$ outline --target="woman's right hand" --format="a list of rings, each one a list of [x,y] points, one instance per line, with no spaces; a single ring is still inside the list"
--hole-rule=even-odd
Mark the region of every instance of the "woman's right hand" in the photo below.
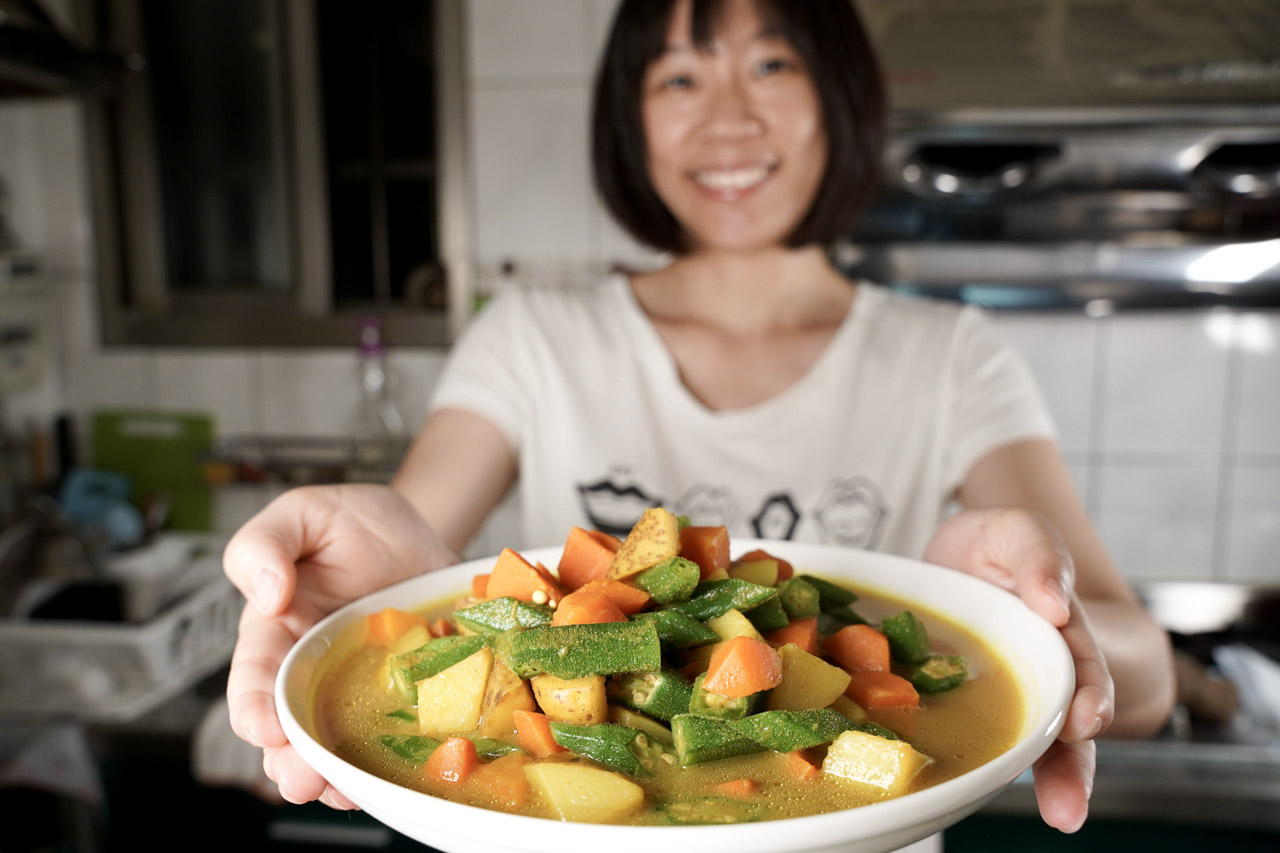
[[[457,562],[457,557],[401,494],[383,485],[350,484],[304,487],[285,492],[243,526],[230,540],[224,554],[224,572],[248,600],[241,617],[227,688],[231,725],[238,737],[264,750],[263,770],[278,786],[283,799],[297,804],[318,799],[335,808],[353,808],[353,804],[304,762],[288,742],[275,709],[274,690],[275,677],[288,650],[311,626],[346,603],[398,581]]]

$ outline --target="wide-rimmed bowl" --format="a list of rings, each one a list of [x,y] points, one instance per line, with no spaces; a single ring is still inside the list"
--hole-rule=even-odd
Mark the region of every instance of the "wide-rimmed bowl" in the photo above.
[[[892,850],[941,830],[981,808],[1035,761],[1059,735],[1074,686],[1074,667],[1061,634],[1011,594],[985,581],[918,561],[838,547],[765,540],[737,540],[735,554],[762,547],[803,571],[846,581],[864,590],[904,599],[940,614],[981,637],[1012,668],[1025,704],[1025,718],[1017,741],[1008,751],[959,777],[901,797],[828,814],[744,824],[705,826],[620,826],[565,822],[502,813],[451,802],[385,781],[337,757],[315,738],[312,701],[321,661],[350,625],[387,606],[414,607],[469,590],[472,577],[493,567],[493,559],[477,560],[407,580],[353,602],[323,620],[301,638],[283,662],[276,684],[277,707],[286,735],[306,762],[371,816],[403,834],[448,853],[561,853],[569,849],[632,853],[723,850],[738,853],[788,853],[808,850],[871,853]],[[555,566],[559,548],[522,551],[528,559]]]

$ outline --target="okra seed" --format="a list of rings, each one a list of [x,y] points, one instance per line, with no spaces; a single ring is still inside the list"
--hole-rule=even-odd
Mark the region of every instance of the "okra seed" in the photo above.
[[[557,656],[561,657],[565,657],[568,652],[568,648],[563,646],[557,650]]]
[[[676,762],[676,757],[669,753],[663,753],[661,756],[661,760],[673,766]]]
[[[546,604],[548,601],[548,594],[543,590],[539,589],[534,591],[531,596],[533,603],[540,605]]]
[[[637,690],[632,692],[632,699],[637,703],[643,703],[646,697],[642,691]]]
[[[638,734],[635,739],[635,744],[642,748],[648,746],[648,738],[643,734]]]

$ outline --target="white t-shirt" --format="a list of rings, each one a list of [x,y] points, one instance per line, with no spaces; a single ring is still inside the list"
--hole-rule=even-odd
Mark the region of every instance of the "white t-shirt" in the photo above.
[[[674,360],[637,302],[627,279],[619,274],[590,287],[513,289],[499,293],[466,328],[433,396],[430,408],[462,408],[484,416],[501,430],[519,456],[519,502],[525,541],[511,547],[559,546],[572,525],[624,534],[647,506],[661,505],[700,524],[727,524],[731,535],[849,545],[918,558],[970,466],[987,452],[1012,441],[1054,436],[1053,425],[1030,372],[980,309],[904,296],[865,282],[858,285],[852,308],[819,360],[788,390],[748,409],[710,411],[682,385]]]

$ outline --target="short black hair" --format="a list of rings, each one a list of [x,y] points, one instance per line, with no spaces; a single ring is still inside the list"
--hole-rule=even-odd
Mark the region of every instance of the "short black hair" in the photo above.
[[[852,0],[755,0],[761,16],[773,25],[804,59],[816,87],[827,140],[827,168],[810,208],[785,241],[789,247],[831,243],[848,234],[875,190],[885,143],[887,119],[887,96],[880,64]],[[633,238],[658,250],[678,254],[688,251],[687,234],[652,186],[647,163],[646,139],[641,112],[642,84],[647,67],[663,52],[670,21],[677,0],[623,0],[616,12],[595,80],[592,108],[592,163],[595,186],[607,210]],[[692,40],[700,49],[709,47],[724,0],[692,0]]]

